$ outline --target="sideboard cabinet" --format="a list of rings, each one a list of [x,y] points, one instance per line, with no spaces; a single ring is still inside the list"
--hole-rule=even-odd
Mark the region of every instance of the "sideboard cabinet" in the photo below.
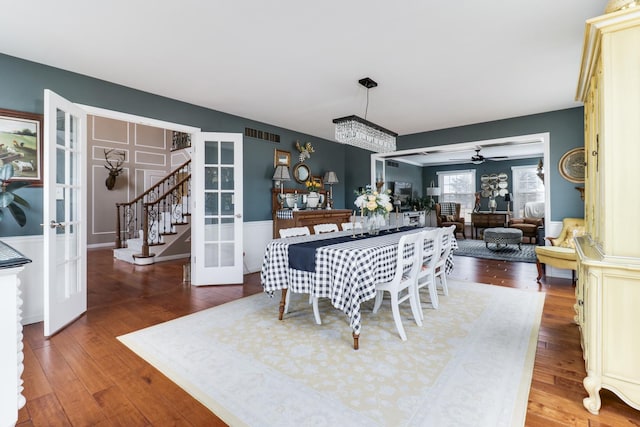
[[[507,212],[473,212],[471,215],[472,230],[472,234],[474,234],[476,239],[478,238],[478,229],[484,228],[503,227],[507,227],[509,222],[510,216]]]
[[[640,410],[640,335],[637,330],[640,320],[640,223],[637,217],[640,207],[637,185],[640,180],[640,119],[640,54],[640,8],[631,8],[587,20],[577,99],[584,103],[585,125],[585,223],[586,235],[575,239],[578,258],[578,282],[576,288],[575,318],[581,332],[581,341],[587,376],[582,383],[589,395],[583,401],[585,408],[596,415],[601,407],[600,388],[609,389],[632,407]]]
[[[279,191],[274,189],[272,193],[273,238],[279,238],[279,229],[286,228],[307,226],[313,234],[313,226],[322,223],[332,223],[337,225],[340,230],[342,225],[340,224],[350,222],[352,211],[344,209],[326,209],[324,205],[318,209],[303,209],[297,210],[283,209],[278,197]],[[307,194],[303,191],[288,189],[283,189],[283,193],[292,193],[295,191],[297,195]]]

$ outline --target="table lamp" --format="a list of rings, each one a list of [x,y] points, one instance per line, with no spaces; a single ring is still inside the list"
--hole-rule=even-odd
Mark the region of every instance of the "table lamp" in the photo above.
[[[278,165],[275,170],[272,178],[274,182],[278,185],[280,189],[280,193],[279,198],[281,206],[284,202],[283,193],[283,182],[291,180],[290,174],[287,166],[282,165]]]
[[[332,189],[332,185],[339,182],[339,181],[335,172],[333,171],[327,171],[324,176],[323,179],[324,184],[328,184],[330,186],[328,202],[327,203],[327,209],[332,209],[333,202]]]
[[[439,187],[434,186],[434,182],[432,181],[431,180],[431,185],[426,189],[427,195],[430,196],[430,205],[433,206],[435,202],[434,200],[434,196],[438,198],[441,194],[441,191]]]
[[[507,215],[510,215],[510,206],[511,198],[510,193],[506,193],[504,197],[505,202],[507,202]]]

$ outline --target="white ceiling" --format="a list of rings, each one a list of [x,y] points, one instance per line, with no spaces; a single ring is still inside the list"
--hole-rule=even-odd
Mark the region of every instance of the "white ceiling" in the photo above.
[[[370,89],[367,119],[402,135],[580,106],[575,99],[585,20],[603,13],[606,0],[522,0],[448,1],[328,0],[313,2],[294,0],[161,0],[149,2],[125,0],[93,1],[61,0],[6,1],[0,33],[0,52],[251,119],[333,140],[335,118],[354,114],[365,117],[366,89],[358,84],[360,77],[372,77],[380,86]]]

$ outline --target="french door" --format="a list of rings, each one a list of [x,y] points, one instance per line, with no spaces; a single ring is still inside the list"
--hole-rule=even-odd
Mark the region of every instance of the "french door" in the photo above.
[[[44,336],[51,336],[85,312],[87,307],[86,240],[86,131],[86,112],[69,101],[49,90],[45,90],[44,95],[44,201],[44,222],[43,226],[44,242]]]
[[[243,282],[243,172],[242,134],[200,132],[195,134],[196,143],[192,145],[192,194],[193,200],[191,230],[192,234],[191,285],[231,284]]]

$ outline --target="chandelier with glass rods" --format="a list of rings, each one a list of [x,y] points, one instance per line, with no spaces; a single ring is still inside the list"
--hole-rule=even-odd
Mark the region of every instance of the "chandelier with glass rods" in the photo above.
[[[359,80],[359,83],[367,89],[367,99],[364,119],[354,115],[338,118],[333,120],[336,126],[335,131],[335,138],[337,142],[354,146],[360,148],[375,152],[391,152],[396,150],[396,133],[366,120],[368,110],[369,98],[369,89],[378,86],[371,78],[367,77]]]

